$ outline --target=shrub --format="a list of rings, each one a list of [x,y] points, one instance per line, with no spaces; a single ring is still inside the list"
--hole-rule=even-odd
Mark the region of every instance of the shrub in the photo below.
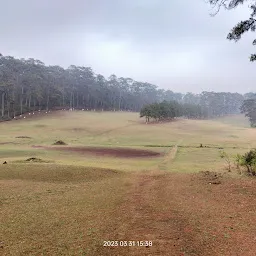
[[[225,160],[228,165],[228,171],[231,172],[231,161],[229,155],[224,151],[220,151],[220,157]]]
[[[65,141],[60,140],[56,141],[53,145],[68,145],[64,142]]]
[[[238,154],[236,157],[236,162],[238,169],[240,166],[245,167],[246,167],[246,171],[248,175],[256,176],[256,149],[253,149],[243,155]]]

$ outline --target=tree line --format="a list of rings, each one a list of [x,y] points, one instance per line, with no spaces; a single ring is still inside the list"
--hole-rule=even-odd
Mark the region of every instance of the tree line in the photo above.
[[[158,121],[166,121],[171,120],[175,118],[180,117],[191,119],[205,119],[209,117],[208,107],[205,105],[196,104],[192,103],[180,103],[176,101],[164,101],[160,103],[155,103],[146,105],[141,109],[140,113],[140,117],[146,117],[146,122],[150,122],[151,120]],[[252,127],[256,127],[256,94],[250,93],[247,94],[240,107],[240,111],[248,117]]]
[[[182,100],[182,94],[173,92],[169,90],[161,90],[155,85],[149,83],[136,81],[130,78],[119,78],[115,75],[111,75],[108,79],[99,74],[95,74],[91,68],[71,65],[69,68],[65,69],[59,66],[47,66],[39,60],[31,59],[17,59],[13,57],[0,55],[0,96],[1,118],[11,118],[16,115],[22,114],[28,111],[55,109],[59,108],[109,110],[122,110],[139,111],[143,105],[156,101],[168,99]]]
[[[59,66],[48,66],[39,60],[31,59],[18,59],[11,56],[4,56],[0,53],[0,118],[5,119],[10,119],[16,116],[30,111],[68,108],[73,109],[103,110],[110,111],[115,110],[132,111],[139,112],[146,105],[168,101],[166,102],[174,101],[183,105],[184,109],[192,109],[187,113],[188,117],[197,116],[200,108],[204,111],[202,115],[207,118],[229,114],[239,113],[243,100],[248,96],[235,93],[229,93],[203,92],[199,94],[188,93],[184,94],[158,88],[156,85],[149,83],[136,81],[130,78],[118,77],[114,74],[107,78],[102,75],[94,73],[92,68],[72,65],[66,69]]]

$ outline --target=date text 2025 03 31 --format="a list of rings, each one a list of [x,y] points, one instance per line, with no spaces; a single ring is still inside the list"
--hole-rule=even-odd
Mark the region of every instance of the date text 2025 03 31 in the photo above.
[[[143,247],[141,246],[149,247],[153,245],[153,242],[151,241],[104,241],[103,244],[103,246],[108,247],[121,246],[125,247],[126,246],[139,246]]]

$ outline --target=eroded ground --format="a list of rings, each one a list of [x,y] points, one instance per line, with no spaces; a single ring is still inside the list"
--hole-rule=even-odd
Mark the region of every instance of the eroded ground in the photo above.
[[[256,217],[256,187],[255,189],[256,181],[248,178],[234,178],[217,176],[210,174],[191,174],[163,173],[153,172],[149,174],[142,173],[135,175],[130,189],[122,206],[117,210],[116,217],[116,225],[110,228],[108,236],[106,232],[107,239],[112,240],[133,240],[138,241],[145,240],[149,240],[153,242],[153,246],[148,248],[142,247],[123,247],[99,248],[99,255],[168,255],[172,256],[181,255],[205,256],[220,255],[236,255],[251,256],[255,255],[256,249],[256,229],[255,225]]]
[[[75,171],[71,179],[68,169],[64,171],[58,169],[54,170],[55,175],[53,181],[49,178],[50,174],[47,168],[40,167],[37,174],[27,172],[19,179],[15,178],[15,172],[12,177],[5,176],[1,181],[1,221],[3,229],[1,229],[1,243],[3,255],[150,255],[187,255],[196,256],[231,255],[254,256],[256,249],[256,214],[256,179],[209,172],[194,174],[168,173],[163,171],[140,172],[128,173],[113,172],[92,170],[86,175],[83,169]],[[103,242],[108,240],[115,241],[153,241],[153,247],[104,247]]]
[[[63,147],[57,146],[59,147],[44,147],[44,149],[49,150],[55,150],[66,151],[72,153],[76,153],[101,156],[121,157],[124,158],[150,157],[162,156],[159,152],[153,152],[155,151],[137,149],[127,148],[116,148],[96,147],[71,147],[67,146]]]

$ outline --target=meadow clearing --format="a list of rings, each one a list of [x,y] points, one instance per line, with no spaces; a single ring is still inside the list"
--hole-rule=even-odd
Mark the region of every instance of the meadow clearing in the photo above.
[[[0,249],[3,255],[230,255],[255,255],[256,186],[255,179],[237,175],[235,171],[227,173],[224,160],[219,157],[219,152],[223,150],[232,156],[256,147],[256,130],[252,128],[243,116],[232,116],[210,120],[190,120],[178,119],[170,123],[154,124],[145,124],[138,113],[120,112],[55,111],[55,112],[28,115],[23,119],[0,123],[0,160],[8,163],[0,166],[0,204],[1,208]],[[104,241],[152,241],[153,246],[123,246],[103,247]],[[67,145],[52,145],[57,140],[63,140]]]

